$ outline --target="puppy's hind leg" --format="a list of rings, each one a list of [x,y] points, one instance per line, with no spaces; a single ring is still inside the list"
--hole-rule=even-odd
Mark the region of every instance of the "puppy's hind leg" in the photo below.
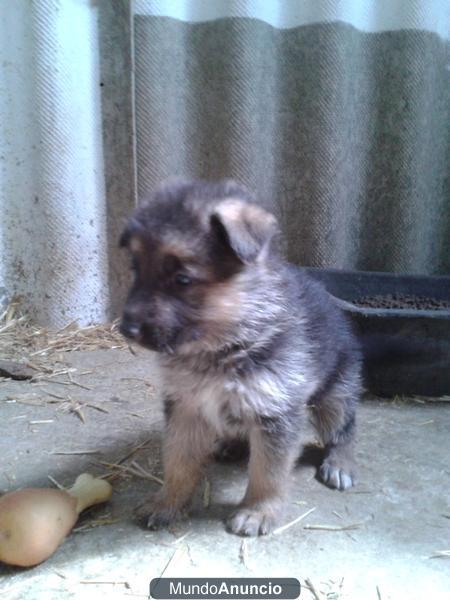
[[[348,370],[344,378],[342,374],[333,385],[323,393],[313,398],[310,403],[313,413],[315,424],[325,448],[325,456],[319,471],[320,476],[324,483],[330,487],[342,490],[352,487],[356,481],[354,457],[355,415],[357,401],[360,395],[360,382],[359,371],[356,367]]]

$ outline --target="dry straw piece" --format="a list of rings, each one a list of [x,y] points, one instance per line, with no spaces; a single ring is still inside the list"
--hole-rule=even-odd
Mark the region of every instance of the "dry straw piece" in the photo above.
[[[28,317],[21,312],[19,300],[15,299],[0,315],[0,358],[19,361],[39,374],[50,373],[45,363],[49,359],[57,359],[57,354],[74,350],[127,349],[128,345],[118,330],[118,321],[103,325],[96,325],[80,328],[77,323],[73,322],[58,330],[54,330],[34,325]]]
[[[284,525],[279,527],[273,531],[273,535],[277,535],[283,532],[305,518],[310,514],[316,510],[316,507],[313,507],[295,519]]]

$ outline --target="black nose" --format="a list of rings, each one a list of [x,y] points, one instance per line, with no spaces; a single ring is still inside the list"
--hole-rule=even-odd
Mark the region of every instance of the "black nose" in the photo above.
[[[125,313],[120,324],[119,330],[124,336],[129,338],[134,339],[138,338],[141,332],[141,326],[134,320],[130,318]]]

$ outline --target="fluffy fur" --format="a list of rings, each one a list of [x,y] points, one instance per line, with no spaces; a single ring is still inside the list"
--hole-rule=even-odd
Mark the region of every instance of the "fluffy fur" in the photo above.
[[[356,404],[361,389],[359,348],[346,319],[321,285],[289,267],[272,247],[277,228],[275,217],[255,203],[250,193],[234,182],[181,181],[164,184],[133,216],[120,241],[131,253],[135,277],[125,308],[122,323],[123,334],[158,353],[165,380],[167,429],[164,453],[165,476],[163,490],[140,510],[152,529],[177,518],[188,504],[197,483],[219,442],[250,441],[249,484],[242,502],[226,523],[229,530],[240,535],[266,534],[273,529],[280,516],[287,491],[288,476],[300,452],[305,409],[310,408],[325,449],[320,475],[328,486],[343,490],[354,484],[353,449]]]

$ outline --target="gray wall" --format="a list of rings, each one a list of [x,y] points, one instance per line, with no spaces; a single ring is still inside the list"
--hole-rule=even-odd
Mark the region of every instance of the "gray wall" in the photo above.
[[[255,2],[121,0],[18,0],[0,5],[0,305],[18,295],[24,309],[43,325],[63,325],[75,319],[84,324],[110,319],[120,313],[129,277],[126,259],[116,243],[127,215],[161,179],[173,175],[213,178],[233,176],[257,192],[261,203],[276,212],[285,236],[288,259],[303,265],[432,274],[450,274],[449,146],[450,142],[449,30],[450,6],[447,0],[377,0],[369,12],[359,0],[345,2],[282,0]]]
[[[296,263],[324,267],[432,274],[450,272],[450,230],[449,147],[450,137],[448,44],[435,33],[410,29],[376,33],[361,32],[348,24],[337,22],[278,29],[257,19],[227,18],[211,22],[193,23],[155,16],[135,16],[138,193],[141,201],[158,180],[172,174],[205,177],[233,176],[258,192],[262,202],[277,213],[287,240],[288,258]]]

